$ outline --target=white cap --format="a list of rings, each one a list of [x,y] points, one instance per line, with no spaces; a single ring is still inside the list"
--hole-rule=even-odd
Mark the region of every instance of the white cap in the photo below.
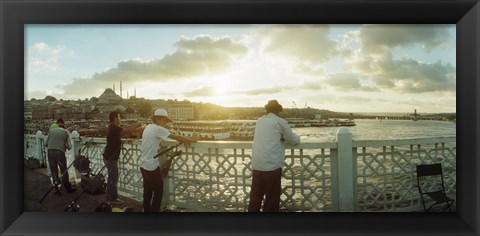
[[[171,119],[168,115],[167,111],[163,109],[156,109],[154,113],[154,116],[160,116],[165,117],[169,120],[171,121]]]

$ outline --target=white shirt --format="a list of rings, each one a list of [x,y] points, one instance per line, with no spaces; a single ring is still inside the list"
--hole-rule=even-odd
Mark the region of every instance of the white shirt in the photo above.
[[[152,171],[159,167],[159,162],[158,158],[152,158],[157,154],[160,147],[160,142],[165,139],[167,139],[170,134],[168,130],[163,127],[154,124],[147,125],[142,134],[142,143],[141,148],[142,152],[139,159],[139,163],[140,167],[146,170]]]
[[[272,113],[270,113],[261,117],[257,120],[253,142],[252,153],[252,169],[262,171],[271,171],[283,167],[285,156],[285,143],[281,141],[282,136],[287,144],[294,145],[300,143],[300,137],[292,131],[287,121],[279,117]]]

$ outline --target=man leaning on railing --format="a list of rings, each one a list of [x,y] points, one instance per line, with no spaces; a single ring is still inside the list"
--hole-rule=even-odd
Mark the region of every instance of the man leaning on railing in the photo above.
[[[259,212],[265,195],[265,200],[263,206],[263,212],[278,212],[280,203],[281,185],[282,168],[284,164],[285,154],[285,142],[291,145],[295,145],[300,143],[300,137],[293,132],[287,121],[278,116],[283,109],[277,100],[270,100],[265,107],[267,114],[259,118],[256,123],[255,131],[252,150],[252,166],[253,174],[248,212]]]
[[[165,139],[170,138],[182,143],[190,144],[197,141],[197,138],[190,138],[183,136],[172,134],[164,127],[171,122],[166,110],[162,109],[156,109],[152,118],[153,123],[146,126],[142,134],[142,152],[139,158],[139,163],[141,172],[143,179],[143,202],[144,212],[157,212],[160,210],[163,193],[163,179],[158,158],[155,158],[158,153],[160,142]]]

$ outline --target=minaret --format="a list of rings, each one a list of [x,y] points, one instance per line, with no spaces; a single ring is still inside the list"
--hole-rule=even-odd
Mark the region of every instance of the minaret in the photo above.
[[[113,90],[115,93],[115,84],[113,84]]]
[[[122,91],[123,93],[122,86],[122,81],[120,81],[120,97],[123,98]]]
[[[134,89],[134,96],[136,99],[136,86]]]

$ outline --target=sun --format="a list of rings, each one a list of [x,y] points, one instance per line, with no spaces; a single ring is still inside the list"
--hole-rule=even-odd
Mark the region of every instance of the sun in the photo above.
[[[225,103],[230,94],[229,93],[231,92],[230,87],[228,83],[224,81],[219,81],[214,84],[212,88],[212,93],[210,98],[208,99],[212,102],[219,105],[226,105]]]
[[[228,87],[225,83],[220,83],[222,84],[216,84],[213,89],[213,95],[216,96],[223,96],[227,94],[229,88]]]

